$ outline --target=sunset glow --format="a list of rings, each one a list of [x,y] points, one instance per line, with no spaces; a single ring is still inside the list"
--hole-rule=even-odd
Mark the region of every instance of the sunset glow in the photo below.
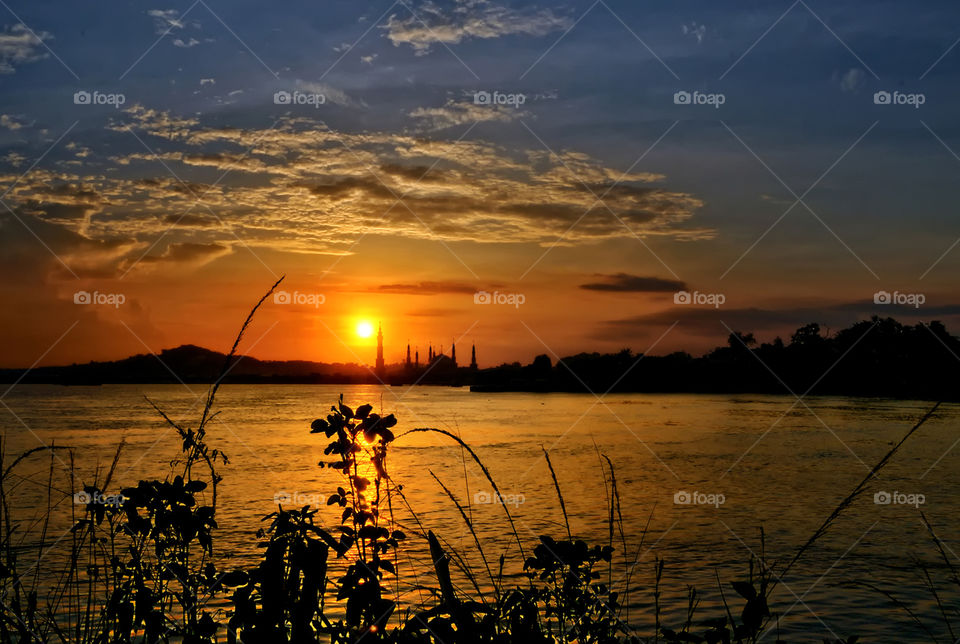
[[[368,321],[361,321],[357,323],[355,330],[358,337],[362,338],[367,339],[373,336],[374,332],[374,328],[372,323]]]

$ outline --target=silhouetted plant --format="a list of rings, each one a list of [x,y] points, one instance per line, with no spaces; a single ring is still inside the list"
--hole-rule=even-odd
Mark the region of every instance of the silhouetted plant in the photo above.
[[[560,641],[605,642],[613,639],[620,626],[616,616],[619,606],[617,602],[618,594],[602,583],[595,583],[600,577],[597,567],[601,561],[611,562],[613,548],[609,546],[588,546],[584,541],[571,539],[559,541],[543,534],[531,557],[524,562],[524,570],[533,578],[547,583],[537,587],[535,598],[542,605],[547,635],[555,637]]]
[[[265,517],[272,524],[257,535],[262,538],[269,534],[269,540],[261,544],[265,549],[262,561],[250,571],[233,571],[223,576],[222,585],[237,587],[232,597],[234,611],[227,625],[228,642],[242,641],[247,643],[288,642],[315,642],[324,625],[323,611],[330,549],[340,552],[342,547],[329,533],[315,525],[314,518],[318,511],[305,507],[300,510],[280,510]]]
[[[327,629],[335,641],[352,641],[361,636],[381,636],[396,607],[395,601],[387,597],[391,593],[383,582],[384,574],[396,575],[396,560],[389,557],[405,537],[404,533],[381,526],[384,495],[388,493],[389,478],[386,472],[387,445],[395,439],[390,428],[396,425],[396,419],[392,414],[384,417],[372,412],[372,405],[362,405],[354,411],[344,404],[342,398],[326,418],[315,420],[310,429],[333,439],[323,452],[338,458],[320,465],[339,471],[346,480],[347,488],[340,487],[328,498],[327,505],[337,505],[342,508],[338,557],[353,549],[354,559],[338,582],[337,600],[346,601],[346,617]],[[373,468],[372,480],[360,471],[365,458]]]

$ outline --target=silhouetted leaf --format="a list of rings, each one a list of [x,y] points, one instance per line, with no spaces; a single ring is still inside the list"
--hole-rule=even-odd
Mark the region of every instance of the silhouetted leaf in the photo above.
[[[749,582],[739,581],[735,581],[730,584],[736,592],[743,598],[749,600],[755,599],[757,596],[755,589]]]

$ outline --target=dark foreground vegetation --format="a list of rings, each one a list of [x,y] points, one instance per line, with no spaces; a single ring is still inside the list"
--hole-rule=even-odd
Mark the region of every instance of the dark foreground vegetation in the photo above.
[[[683,352],[662,356],[641,356],[626,349],[616,354],[580,353],[552,364],[550,357],[542,354],[531,365],[509,364],[477,373],[475,389],[484,391],[647,392],[731,393],[816,394],[955,401],[960,399],[960,340],[950,334],[942,323],[905,325],[893,319],[876,317],[828,334],[816,322],[799,328],[786,343],[780,338],[758,345],[752,333],[731,332],[726,345],[697,358]]]
[[[330,494],[325,507],[282,507],[264,518],[264,527],[257,536],[263,555],[255,565],[237,566],[217,550],[217,492],[226,455],[208,443],[207,430],[219,384],[212,386],[198,425],[185,428],[157,410],[179,435],[183,452],[164,477],[128,485],[113,480],[117,458],[106,473],[82,485],[84,504],[77,505],[64,568],[51,578],[41,578],[34,569],[53,547],[44,523],[38,545],[17,547],[19,520],[10,492],[18,467],[33,458],[48,456],[52,481],[56,454],[70,455],[67,447],[38,448],[10,459],[0,456],[0,619],[3,642],[184,643],[377,642],[454,644],[464,642],[638,642],[755,642],[772,627],[768,641],[777,641],[774,592],[779,582],[825,534],[835,519],[854,501],[903,444],[935,411],[935,406],[889,452],[790,559],[775,567],[761,557],[750,562],[743,577],[718,582],[724,609],[701,616],[697,591],[690,588],[685,620],[665,624],[660,584],[665,563],[658,559],[652,567],[653,583],[642,590],[654,598],[650,633],[638,633],[624,622],[623,609],[631,592],[640,592],[629,580],[638,561],[614,554],[625,536],[614,464],[605,459],[609,540],[591,545],[576,537],[567,519],[560,480],[546,454],[565,528],[562,534],[540,536],[538,544],[523,543],[506,503],[500,506],[523,559],[522,570],[505,570],[505,556],[488,556],[460,501],[438,478],[438,485],[460,512],[477,548],[472,554],[460,553],[419,519],[388,471],[389,448],[403,436],[393,415],[380,416],[367,404],[351,409],[342,399],[309,429],[326,445],[322,467],[329,473]],[[428,546],[433,569],[430,578],[413,579],[400,554],[414,539]],[[439,429],[413,429],[408,432],[429,432],[458,443],[477,464],[499,496],[499,489],[478,456],[455,436]],[[619,591],[609,582],[615,565],[628,581]],[[55,506],[57,491],[49,485],[48,509]]]

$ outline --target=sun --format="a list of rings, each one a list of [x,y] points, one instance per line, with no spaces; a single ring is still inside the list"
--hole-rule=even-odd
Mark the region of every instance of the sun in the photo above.
[[[373,334],[374,331],[372,323],[368,321],[360,321],[357,325],[355,330],[357,335],[362,338],[370,338]]]

